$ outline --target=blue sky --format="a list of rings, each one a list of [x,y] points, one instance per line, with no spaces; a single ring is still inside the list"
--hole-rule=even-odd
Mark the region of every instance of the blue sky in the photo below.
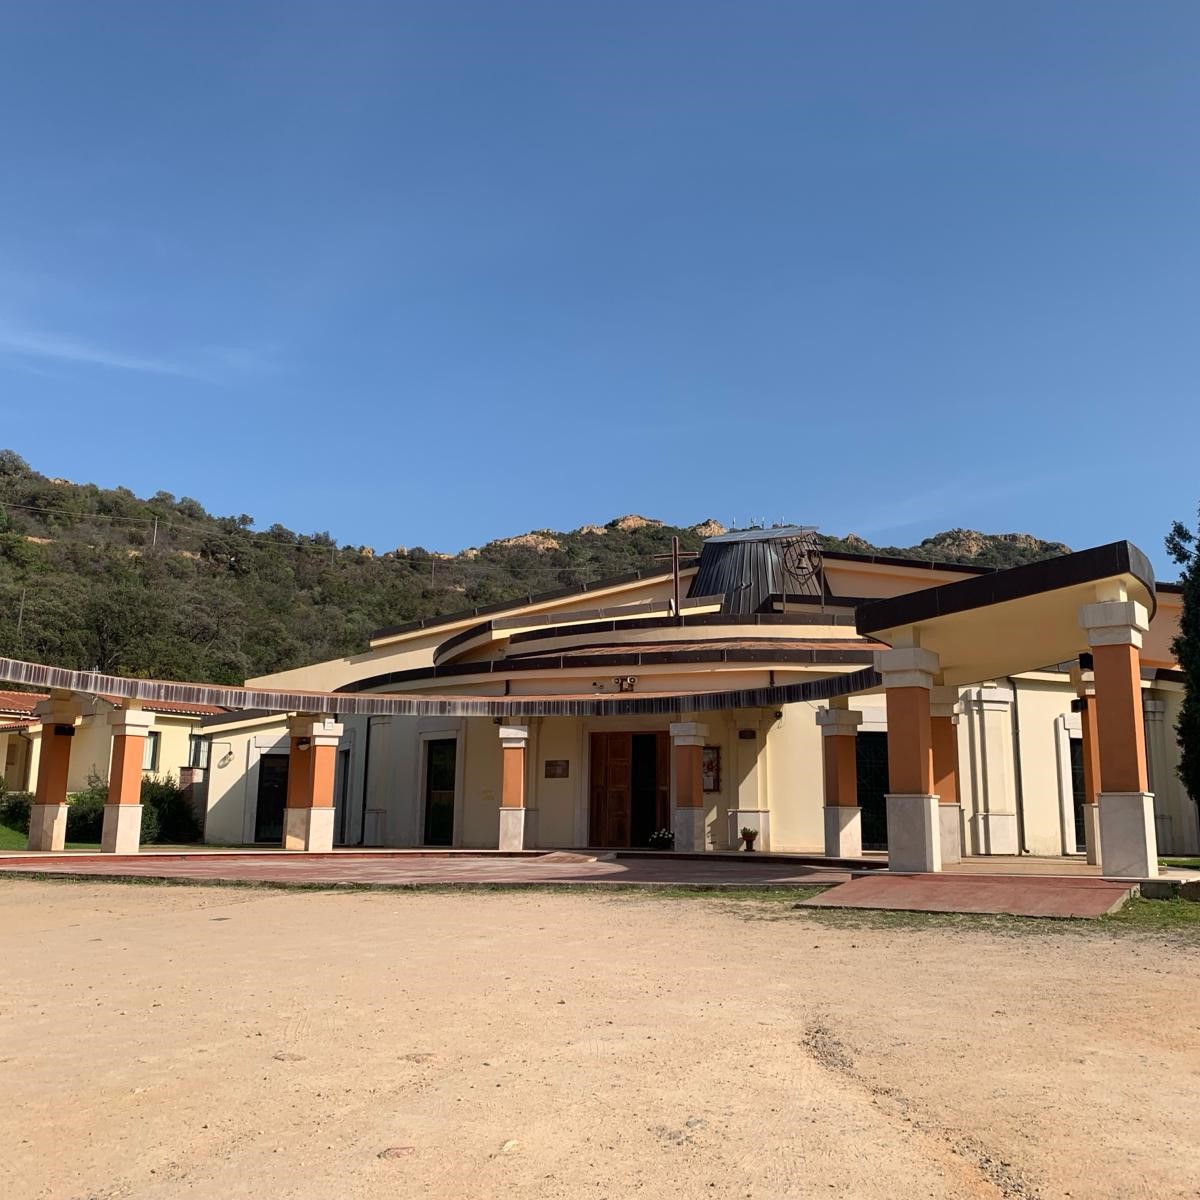
[[[533,527],[569,528],[635,510],[673,521],[787,519],[900,545],[952,526],[1029,531],[1081,546],[1129,536],[1167,573],[1161,535],[1200,501],[1196,472],[1200,174],[1200,5],[1189,3],[656,3],[649,0],[386,3],[30,4],[0,3],[0,414],[6,443],[48,475],[196,496],[209,508],[384,548],[400,543],[452,550]]]

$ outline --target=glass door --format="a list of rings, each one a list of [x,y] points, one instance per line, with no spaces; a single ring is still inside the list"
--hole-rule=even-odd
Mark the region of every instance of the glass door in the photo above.
[[[261,756],[259,763],[259,777],[254,842],[281,844],[288,782],[289,754],[272,753]]]
[[[457,740],[453,738],[429,740],[425,744],[425,793],[424,844],[434,846],[453,846]]]

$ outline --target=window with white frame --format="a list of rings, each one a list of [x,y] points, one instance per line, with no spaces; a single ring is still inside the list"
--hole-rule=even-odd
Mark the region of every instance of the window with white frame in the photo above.
[[[210,745],[210,740],[206,735],[189,734],[188,766],[192,768],[206,769],[209,765]]]
[[[143,771],[154,772],[158,770],[160,749],[161,732],[152,730],[147,733],[145,740],[142,767]]]

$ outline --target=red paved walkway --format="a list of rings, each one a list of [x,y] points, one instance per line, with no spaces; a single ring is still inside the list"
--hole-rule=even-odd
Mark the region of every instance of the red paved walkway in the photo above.
[[[305,854],[272,851],[239,853],[143,854],[126,856],[81,854],[11,856],[0,859],[0,872],[62,874],[125,878],[135,877],[310,884],[352,883],[370,885],[595,883],[629,885],[798,886],[837,884],[850,879],[849,871],[759,859],[704,859],[595,856],[562,852],[526,855],[409,852]]]
[[[1095,878],[1075,877],[958,875],[896,875],[880,873],[857,878],[801,903],[806,906],[936,912],[1003,914],[1037,917],[1100,917],[1119,908],[1131,894],[1131,884]]]

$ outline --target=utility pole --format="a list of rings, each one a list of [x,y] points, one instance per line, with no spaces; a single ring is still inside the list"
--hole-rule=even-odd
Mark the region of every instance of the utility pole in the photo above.
[[[156,548],[158,527],[158,518],[156,515],[153,519],[152,545],[152,549]]]
[[[16,643],[20,646],[21,633],[23,621],[23,613],[25,602],[26,592],[26,588],[23,587],[21,591],[16,627]]]

